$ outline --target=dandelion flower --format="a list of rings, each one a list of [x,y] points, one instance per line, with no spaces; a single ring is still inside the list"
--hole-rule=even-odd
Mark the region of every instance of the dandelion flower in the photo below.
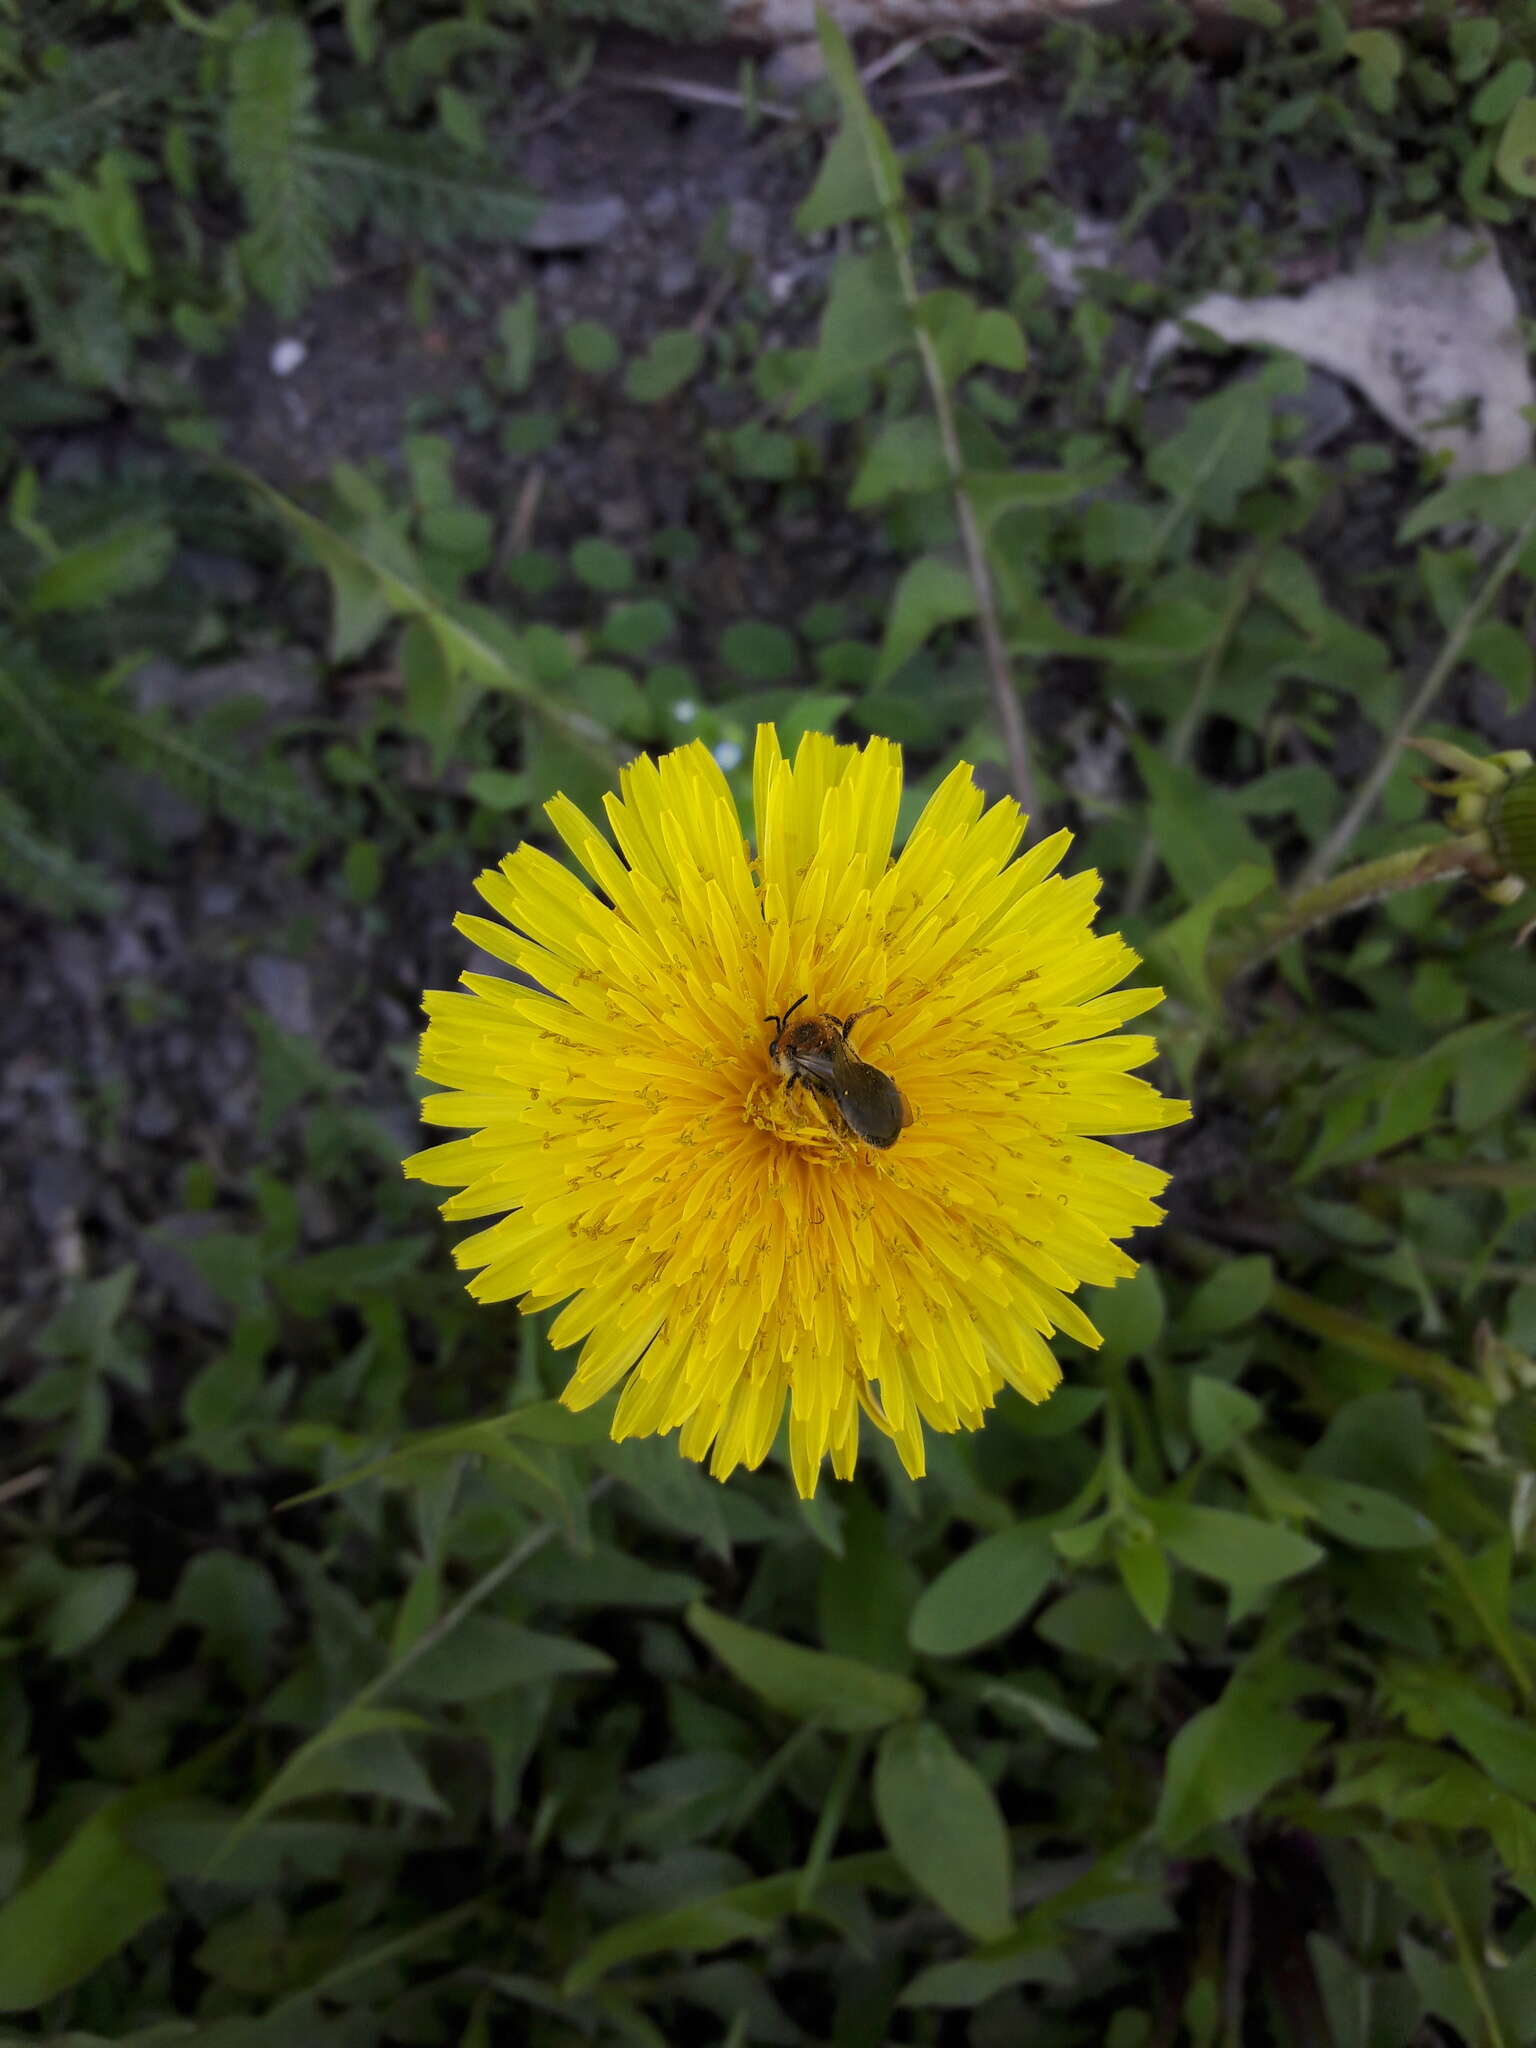
[[[1152,1039],[1117,1032],[1162,992],[1115,989],[1136,961],[1122,939],[1091,933],[1097,875],[1054,876],[1068,833],[1018,855],[1025,820],[1011,799],[990,806],[963,763],[941,783],[893,860],[902,778],[899,748],[881,739],[856,749],[810,733],[789,762],[764,726],[754,761],[755,852],[747,845],[725,773],[701,742],[629,766],[605,808],[617,849],[563,796],[546,807],[554,827],[595,888],[537,847],[522,845],[476,885],[505,925],[461,915],[457,928],[524,979],[464,974],[464,992],[428,994],[421,1074],[447,1088],[424,1103],[426,1121],[474,1133],[413,1156],[407,1174],[458,1191],[443,1206],[447,1219],[500,1218],[456,1247],[477,1299],[560,1311],[549,1338],[581,1348],[562,1400],[581,1409],[625,1382],[612,1424],[614,1438],[681,1430],[680,1449],[721,1477],[766,1458],[787,1406],[789,1452],[799,1493],[811,1496],[826,1454],[840,1477],[853,1473],[861,1413],[891,1438],[908,1473],[924,1472],[924,1429],[977,1428],[1005,1384],[1041,1402],[1061,1377],[1047,1340],[1058,1331],[1095,1346],[1098,1336],[1072,1292],[1131,1276],[1135,1264],[1113,1241],[1154,1220],[1165,1175],[1102,1140],[1183,1120],[1189,1111],[1129,1073],[1154,1055]],[[914,1121],[883,1149],[858,1138],[825,1090],[792,1086],[770,1061],[771,1021],[804,994],[801,1016],[862,1017],[848,1043],[902,1091]]]

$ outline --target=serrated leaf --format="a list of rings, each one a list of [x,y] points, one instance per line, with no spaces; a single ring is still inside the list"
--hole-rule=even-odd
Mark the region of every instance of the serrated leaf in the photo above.
[[[1132,735],[1133,752],[1148,790],[1147,828],[1163,861],[1183,897],[1194,904],[1205,899],[1240,870],[1265,864],[1267,855],[1235,805],[1223,798],[1197,771],[1171,759],[1137,735]]]
[[[311,288],[325,280],[329,271],[329,248],[321,181],[304,148],[317,134],[313,53],[306,26],[294,16],[275,13],[238,38],[229,59],[229,95],[225,104],[224,143],[231,172],[243,196],[251,224],[241,248],[253,284],[283,313],[293,313]]]
[[[1170,1746],[1154,1827],[1168,1848],[1176,1850],[1207,1828],[1252,1811],[1270,1792],[1295,1774],[1327,1731],[1322,1723],[1301,1720],[1287,1704],[1260,1685],[1239,1677],[1231,1682],[1217,1703],[1197,1714],[1181,1728]]]
[[[35,577],[25,599],[25,609],[34,616],[95,611],[127,595],[151,588],[165,575],[175,551],[175,534],[163,522],[143,518],[86,540],[60,554]]]

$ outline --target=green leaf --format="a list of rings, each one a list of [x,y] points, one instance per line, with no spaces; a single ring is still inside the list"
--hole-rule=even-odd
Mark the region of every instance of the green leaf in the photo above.
[[[1438,1532],[1429,1518],[1391,1493],[1366,1484],[1298,1471],[1287,1475],[1295,1492],[1312,1503],[1318,1520],[1328,1532],[1363,1549],[1395,1550],[1420,1548],[1435,1542]]]
[[[703,362],[705,350],[703,338],[690,329],[668,329],[653,336],[643,357],[630,365],[624,380],[625,395],[636,403],[658,403],[671,397],[696,375]]]
[[[1262,482],[1269,469],[1274,419],[1273,401],[1288,381],[1292,389],[1299,388],[1298,364],[1283,359],[1248,381],[1240,382],[1193,406],[1183,426],[1153,449],[1146,460],[1147,474],[1175,500],[1174,516],[1191,511],[1222,528],[1234,525],[1239,500]]]
[[[176,1619],[202,1631],[210,1658],[227,1666],[247,1692],[255,1692],[266,1670],[274,1639],[288,1617],[286,1607],[269,1570],[258,1561],[227,1548],[204,1550],[189,1560],[177,1586],[173,1609]]]
[[[400,1682],[400,1690],[437,1703],[461,1703],[568,1676],[593,1676],[611,1672],[616,1666],[607,1654],[569,1637],[539,1633],[493,1616],[471,1614],[442,1640],[421,1654]]]
[[[1529,699],[1536,670],[1536,657],[1529,640],[1516,626],[1505,620],[1485,620],[1468,634],[1465,646],[1465,658],[1468,664],[1481,668],[1501,686],[1511,709],[1521,709]],[[1534,121],[1531,144],[1533,159],[1536,163],[1536,121]],[[1536,196],[1536,177],[1532,178],[1531,196]],[[1528,103],[1536,111],[1536,98]]]
[[[923,1691],[909,1680],[850,1659],[811,1650],[722,1616],[697,1602],[686,1611],[688,1624],[739,1680],[780,1712],[846,1733],[870,1732],[922,1711]]]
[[[800,666],[799,651],[792,635],[784,628],[766,620],[738,620],[724,630],[720,638],[719,649],[722,660],[739,676],[753,683],[782,683],[794,677]]]
[[[677,619],[672,607],[662,600],[652,598],[617,604],[609,608],[599,635],[603,647],[636,659],[651,654],[676,631]]]
[[[880,212],[881,201],[871,162],[859,134],[851,123],[842,123],[824,157],[811,190],[795,213],[796,231],[807,236],[821,233],[852,220],[870,218]]]
[[[427,1729],[419,1717],[392,1710],[352,1709],[329,1728],[321,1740],[304,1746],[263,1791],[251,1811],[251,1820],[302,1800],[337,1795],[385,1799],[417,1810],[446,1815],[448,1809],[404,1735]]]
[[[437,641],[450,668],[482,687],[507,693],[536,712],[607,778],[617,765],[603,734],[581,715],[567,710],[540,691],[524,668],[516,640],[504,623],[482,608],[461,603],[449,604],[425,586],[416,570],[402,568],[315,518],[249,471],[234,472],[301,540],[334,580],[372,581],[391,609],[409,618],[422,620]]]
[[[1023,1681],[1027,1674],[1018,1678],[984,1679],[979,1687],[978,1696],[983,1703],[998,1713],[1029,1721],[1052,1741],[1076,1750],[1093,1750],[1099,1746],[1099,1736],[1091,1726],[1077,1715]]]
[[[1479,88],[1467,110],[1467,118],[1476,126],[1491,127],[1506,121],[1530,91],[1536,76],[1536,66],[1529,58],[1519,57],[1510,59]]]
[[[251,225],[240,247],[252,283],[282,312],[293,313],[311,288],[325,281],[329,271],[328,235],[322,181],[309,149],[318,136],[313,55],[309,36],[300,19],[277,13],[246,30],[234,44],[229,63],[229,95],[225,104],[224,143],[231,173],[242,194]]]
[[[1138,659],[1170,662],[1191,659],[1205,651],[1215,638],[1221,622],[1213,610],[1188,597],[1165,597],[1142,606],[1117,627],[1114,637],[1122,650],[1121,659],[1129,658],[1127,649]],[[1158,756],[1161,767],[1168,768],[1175,765]]]
[[[393,1292],[408,1275],[418,1268],[434,1241],[428,1234],[422,1233],[375,1243],[336,1246],[279,1268],[271,1276],[279,1297],[299,1315],[316,1316],[370,1293]]]
[[[1234,1588],[1250,1589],[1282,1581],[1310,1570],[1325,1555],[1321,1547],[1291,1530],[1271,1522],[1227,1510],[1210,1508],[1171,1499],[1147,1502],[1144,1509],[1163,1543],[1186,1567]]]
[[[1018,1525],[986,1537],[945,1568],[920,1596],[909,1620],[909,1640],[918,1653],[940,1657],[964,1655],[1007,1634],[1023,1620],[1055,1575],[1057,1561],[1048,1537],[1037,1530]]]
[[[562,350],[574,368],[591,377],[606,377],[616,368],[621,358],[620,345],[610,329],[600,322],[588,318],[570,322],[561,335]]]
[[[894,261],[886,249],[864,255],[843,257],[837,265],[822,320],[816,348],[786,412],[790,418],[826,398],[854,378],[866,375],[888,362],[893,355],[914,346],[913,331],[903,301]]]
[[[522,395],[531,383],[537,358],[538,304],[536,291],[530,286],[502,308],[497,320],[497,333],[502,345],[501,375],[508,391],[514,395]]]
[[[175,551],[175,534],[165,523],[150,519],[142,519],[118,527],[62,552],[35,577],[25,599],[26,610],[34,616],[92,611],[157,584],[167,572]]]
[[[450,1425],[413,1434],[394,1450],[348,1471],[339,1477],[290,1498],[286,1505],[293,1506],[373,1480],[388,1485],[415,1485],[445,1461],[465,1455],[495,1458],[510,1437],[557,1445],[593,1445],[606,1438],[611,1411],[607,1403],[577,1413],[567,1409],[556,1400],[531,1403],[476,1423]],[[304,1425],[297,1425],[287,1433],[289,1442],[302,1445]]]
[[[130,1566],[119,1562],[69,1574],[48,1615],[43,1634],[47,1653],[60,1659],[75,1656],[103,1635],[126,1609],[135,1589],[136,1575]]]
[[[1152,1629],[1161,1631],[1166,1621],[1172,1590],[1172,1576],[1165,1552],[1149,1533],[1138,1533],[1124,1535],[1116,1544],[1114,1555],[1122,1583],[1140,1615]]]
[[[1443,526],[1474,520],[1513,535],[1536,514],[1536,463],[1529,463],[1501,473],[1461,477],[1435,491],[1405,517],[1398,527],[1398,542],[1406,545]]]
[[[942,626],[975,616],[977,608],[976,593],[969,577],[958,565],[936,556],[925,556],[909,566],[898,584],[887,625],[876,673],[877,682],[885,682]]]
[[[1022,372],[1028,365],[1028,351],[1022,330],[1016,317],[1003,308],[982,309],[976,322],[972,346],[973,359],[978,364],[1006,371]]]
[[[891,1542],[886,1519],[861,1489],[852,1493],[844,1519],[842,1556],[830,1555],[822,1562],[818,1592],[818,1613],[822,1643],[829,1652],[902,1673],[910,1669],[913,1655],[907,1639],[908,1617],[919,1581],[913,1566]]]
[[[1071,1965],[1059,1945],[1043,1944],[1014,1950],[1002,1956],[970,1957],[931,1964],[919,1971],[902,1993],[899,2002],[903,2007],[952,2009],[977,2007],[1015,1986],[1034,1983],[1068,1990],[1077,1982]]]
[[[1196,1287],[1179,1320],[1177,1334],[1181,1341],[1222,1335],[1251,1323],[1263,1312],[1274,1287],[1273,1263],[1267,1254],[1253,1254],[1228,1259]]]
[[[1039,1636],[1058,1647],[1123,1672],[1165,1658],[1169,1652],[1120,1584],[1090,1583],[1078,1585],[1056,1602],[1034,1623]]]
[[[1075,502],[1087,491],[1107,483],[1118,470],[1119,464],[1102,464],[1091,470],[973,470],[964,474],[964,490],[987,534],[1014,509],[1037,509]]]
[[[1203,1374],[1192,1373],[1187,1381],[1191,1428],[1202,1451],[1209,1456],[1219,1456],[1261,1423],[1264,1417],[1263,1405],[1241,1389]]]
[[[1504,126],[1495,155],[1495,168],[1505,184],[1522,197],[1536,197],[1536,96],[1527,95],[1518,100],[1510,112]]]
[[[569,699],[609,730],[637,739],[644,737],[651,727],[652,713],[650,701],[627,670],[611,663],[587,663],[578,668],[567,685]]]
[[[578,579],[593,589],[610,594],[617,594],[630,588],[634,579],[633,560],[627,551],[604,539],[590,537],[579,541],[573,546],[570,557],[571,567]]]
[[[1483,75],[1497,53],[1502,39],[1502,29],[1497,21],[1486,16],[1453,20],[1448,25],[1447,33],[1454,64],[1454,77],[1458,84],[1471,83]]]
[[[1446,1671],[1418,1669],[1404,1676],[1403,1687],[1410,1697],[1424,1700],[1436,1716],[1447,1734],[1470,1754],[1495,1783],[1528,1802],[1536,1802],[1536,1732],[1525,1719],[1517,1719],[1460,1677]]]
[[[874,1805],[886,1841],[914,1883],[961,1927],[979,1941],[996,1940],[1013,1924],[1010,1899],[1011,1851],[1007,1829],[989,1785],[935,1724],[922,1719],[893,1726],[882,1739],[874,1773]]]
[[[1168,1849],[1178,1850],[1205,1829],[1251,1812],[1278,1786],[1293,1777],[1327,1731],[1324,1724],[1302,1720],[1267,1687],[1239,1676],[1231,1681],[1218,1703],[1201,1711],[1181,1728],[1170,1745],[1154,1828]]]
[[[1192,904],[1204,900],[1242,868],[1265,865],[1268,857],[1236,806],[1194,769],[1172,760],[1135,733],[1131,741],[1137,764],[1149,791],[1148,831],[1180,894]]]
[[[738,1886],[691,1903],[628,1920],[598,1936],[568,1971],[561,1987],[567,1996],[581,1996],[603,1975],[625,1963],[671,1951],[698,1952],[726,1946],[741,1940],[766,1938],[787,1914],[806,1907],[801,1894],[802,1872],[793,1870]],[[882,1851],[858,1854],[831,1861],[821,1871],[818,1892],[825,1910],[829,1896],[864,1884],[899,1889],[902,1875],[890,1856]]]
[[[867,509],[900,494],[923,492],[943,487],[950,479],[938,422],[932,415],[922,414],[885,423],[858,469],[848,500],[853,509]]]
[[[96,1812],[75,1831],[59,1854],[0,1906],[0,2012],[30,2011],[69,1989],[126,1946],[167,1904],[161,1879],[154,1866],[126,1842],[120,1831],[124,1801],[115,1801]]]
[[[1270,886],[1272,878],[1266,857],[1264,863],[1250,862],[1239,865],[1211,887],[1188,910],[1153,934],[1143,948],[1153,969],[1192,1007],[1207,1016],[1214,1014],[1218,998],[1212,983],[1209,962],[1213,938],[1223,914],[1246,907]]]
[[[1166,1309],[1160,1275],[1150,1262],[1141,1262],[1133,1275],[1110,1288],[1094,1288],[1086,1292],[1084,1304],[1102,1339],[1100,1355],[1109,1367],[1120,1367],[1133,1358],[1151,1356],[1156,1352],[1165,1326]]]
[[[902,177],[899,161],[882,124],[875,117],[869,105],[850,44],[827,10],[817,9],[817,33],[828,76],[837,95],[845,129],[855,137],[864,158],[873,195],[889,237],[905,242],[910,232],[901,213]]]

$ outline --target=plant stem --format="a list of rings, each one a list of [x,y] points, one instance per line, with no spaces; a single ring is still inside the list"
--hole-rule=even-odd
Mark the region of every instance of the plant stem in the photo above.
[[[1276,1281],[1265,1305],[1265,1313],[1367,1362],[1434,1388],[1457,1406],[1471,1425],[1482,1423],[1497,1402],[1489,1386],[1438,1353],[1412,1343],[1350,1311],[1316,1299],[1297,1288]],[[1181,1230],[1166,1227],[1162,1239],[1171,1253],[1202,1275],[1217,1270],[1231,1254],[1210,1241]]]
[[[1505,1624],[1506,1617],[1491,1612],[1484,1601],[1476,1580],[1456,1544],[1442,1536],[1435,1549],[1449,1576],[1455,1581],[1458,1592],[1478,1623],[1499,1660],[1505,1667],[1526,1710],[1530,1708],[1533,1697],[1533,1685],[1511,1631]]]
[[[1288,902],[1224,947],[1214,950],[1210,964],[1212,982],[1224,988],[1309,930],[1390,895],[1433,882],[1464,876],[1491,879],[1495,871],[1486,834],[1479,831],[1387,855],[1302,888]]]
[[[1357,787],[1342,817],[1302,870],[1297,882],[1302,889],[1311,888],[1328,876],[1367,819],[1392,772],[1405,743],[1423,719],[1459,661],[1467,640],[1512,572],[1536,530],[1535,509],[1524,520],[1488,574],[1480,590],[1460,616],[1366,776]]]
[[[855,123],[879,201],[882,224],[894,262],[903,302],[910,320],[935,416],[954,502],[968,577],[973,587],[989,685],[1007,759],[1012,792],[1031,821],[1037,820],[1039,801],[1029,738],[1003,632],[997,598],[981,526],[965,484],[965,460],[960,446],[953,402],[935,344],[917,317],[921,295],[910,251],[899,172],[856,76],[851,75],[851,53],[846,56],[851,76],[840,87],[847,114]]]
[[[1358,1170],[1362,1178],[1375,1183],[1407,1187],[1473,1187],[1516,1190],[1536,1187],[1536,1160],[1498,1162],[1421,1160],[1363,1162]]]
[[[1483,2037],[1489,2048],[1506,2048],[1506,2038],[1490,1998],[1476,1951],[1444,1876],[1434,1844],[1425,1828],[1417,1827],[1411,1832],[1428,1865],[1437,1898],[1454,1942],[1458,1960],[1486,2032]]]
[[[911,316],[950,479],[967,571],[976,595],[979,625],[991,694],[1008,761],[1011,789],[1030,820],[1037,820],[1039,801],[1029,738],[1002,628],[993,579],[979,522],[965,484],[965,468],[951,400],[934,343],[915,318],[919,294],[910,255],[895,237],[891,238],[904,301]]]
[[[1235,579],[1233,590],[1188,699],[1162,750],[1167,760],[1175,765],[1185,764],[1233,636],[1247,608],[1268,552],[1261,548],[1250,555]],[[1138,914],[1144,905],[1159,861],[1156,847],[1149,833],[1139,848],[1121,914],[1128,917]]]

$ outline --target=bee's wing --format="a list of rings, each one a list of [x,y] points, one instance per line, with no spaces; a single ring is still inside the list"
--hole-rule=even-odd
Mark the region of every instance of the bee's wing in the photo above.
[[[849,1095],[857,1096],[865,1084],[867,1076],[878,1071],[870,1068],[855,1054],[841,1036],[833,1041],[831,1050],[825,1061],[826,1077],[839,1101]],[[821,1064],[819,1056],[816,1063],[819,1071]]]
[[[860,1063],[838,1039],[830,1052],[795,1050],[794,1059],[796,1067],[810,1080],[826,1086],[836,1094],[846,1085],[842,1077],[843,1070],[850,1065],[856,1068]]]
[[[888,1147],[912,1120],[909,1105],[888,1075],[858,1058],[841,1040],[834,1045],[831,1058],[833,1097],[850,1128],[859,1136],[882,1149]]]

